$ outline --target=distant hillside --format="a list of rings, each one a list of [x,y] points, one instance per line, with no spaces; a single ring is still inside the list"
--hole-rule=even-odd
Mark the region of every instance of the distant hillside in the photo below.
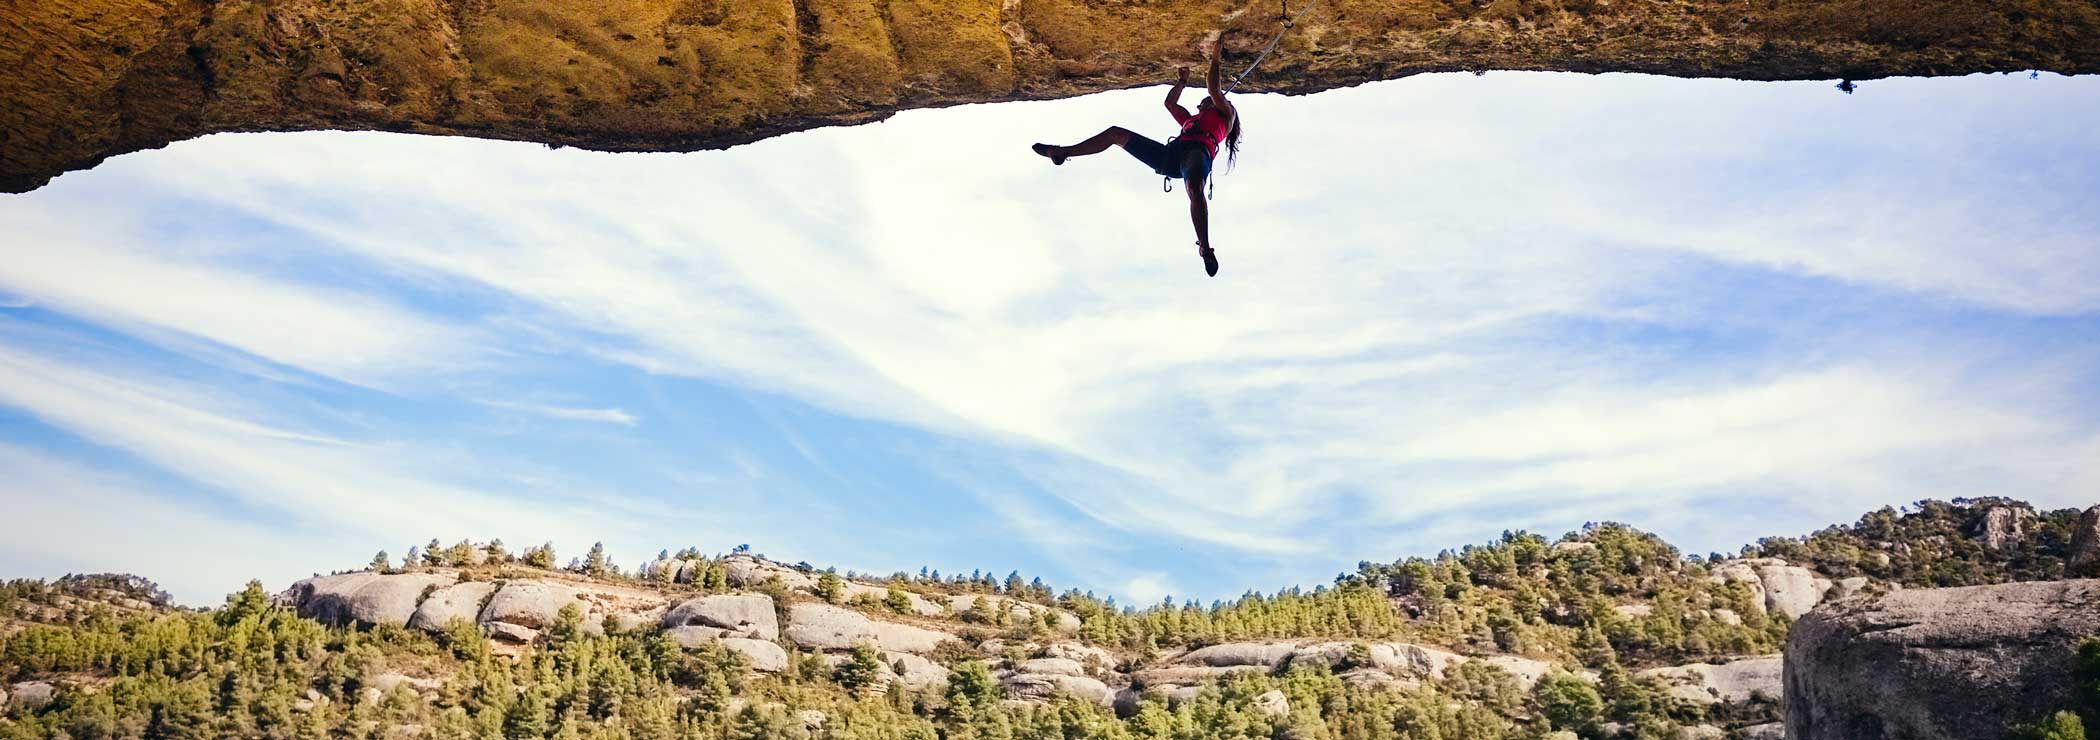
[[[177,611],[149,581],[125,576],[69,576],[53,582],[13,581],[0,588],[0,674],[7,687],[0,737],[715,738],[1325,738],[1344,739],[1777,737],[1780,647],[1793,621],[1822,601],[1894,588],[2060,578],[2100,560],[2100,509],[2038,512],[2018,501],[1977,498],[1882,511],[1800,538],[1766,538],[1733,557],[1685,555],[1656,537],[1621,524],[1598,524],[1552,539],[1521,532],[1432,557],[1364,564],[1330,583],[1205,604],[1128,606],[1013,574],[896,574],[884,579],[780,563],[744,551],[709,556],[692,547],[625,571],[596,549],[560,568],[550,545],[512,553],[500,543],[419,546],[404,563],[380,554],[367,569],[307,579],[273,596],[254,583],[216,610]]]

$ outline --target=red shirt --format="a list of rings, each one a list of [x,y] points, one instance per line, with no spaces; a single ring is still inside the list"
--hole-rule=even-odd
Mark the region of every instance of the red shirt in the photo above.
[[[1182,126],[1181,137],[1194,139],[1203,143],[1209,155],[1214,158],[1219,144],[1225,140],[1230,127],[1230,116],[1217,106],[1204,109],[1193,115],[1188,114],[1178,106],[1170,109],[1171,114]]]

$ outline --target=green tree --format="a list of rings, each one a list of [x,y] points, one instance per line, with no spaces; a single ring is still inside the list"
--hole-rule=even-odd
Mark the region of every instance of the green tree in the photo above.
[[[524,553],[524,562],[529,566],[544,569],[553,569],[556,561],[556,555],[552,543],[548,542],[536,547],[529,547]]]
[[[378,573],[388,573],[393,569],[387,552],[381,549],[374,557],[368,566],[368,570]]]
[[[2065,710],[2056,713],[2040,723],[2017,726],[2010,735],[2014,740],[2085,740],[2087,736],[2083,723],[2076,713]]]
[[[884,668],[877,649],[868,643],[860,643],[853,647],[848,661],[840,665],[836,674],[836,680],[849,691],[858,692],[873,686],[881,678]]]
[[[1557,729],[1566,729],[1588,736],[1602,719],[1604,706],[1601,696],[1588,682],[1579,677],[1563,672],[1554,672],[1540,680],[1534,687],[1533,698],[1541,714]]]
[[[887,590],[883,604],[891,611],[898,614],[912,614],[912,602],[909,595],[902,589],[892,585]]]
[[[838,604],[843,595],[843,582],[834,569],[827,569],[818,576],[816,590],[818,596],[828,603]]]
[[[589,551],[583,565],[583,572],[594,577],[606,577],[610,571],[610,563],[606,556],[602,542],[596,542]]]

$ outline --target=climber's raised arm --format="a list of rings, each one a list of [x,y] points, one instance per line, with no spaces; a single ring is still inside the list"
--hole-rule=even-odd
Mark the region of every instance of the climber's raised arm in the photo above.
[[[1210,58],[1206,76],[1207,91],[1212,104],[1221,110],[1230,111],[1221,84],[1221,70],[1222,52],[1218,41],[1214,40],[1209,44]]]
[[[1165,101],[1165,106],[1178,122],[1193,116],[1179,102],[1180,96],[1188,83],[1189,69],[1185,66],[1178,69],[1178,79],[1169,92]]]

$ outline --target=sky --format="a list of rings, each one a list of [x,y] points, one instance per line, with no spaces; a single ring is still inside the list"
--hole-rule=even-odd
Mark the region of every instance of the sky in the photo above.
[[[905,112],[878,124],[797,133],[717,153],[606,154],[520,143],[373,133],[221,134],[118,158],[0,203],[0,577],[115,571],[154,577],[186,604],[212,604],[253,577],[272,589],[436,539],[553,542],[563,560],[599,541],[630,568],[664,549],[751,547],[772,557],[868,572],[1011,570],[1137,604],[1324,583],[1360,562],[1431,554],[1522,528],[1554,537],[1594,521],[1627,521],[1697,554],[1812,530],[1925,498],[2003,495],[2058,509],[2100,499],[2100,79],[2017,75],[1866,81],[1850,96],[1830,84],[1495,72],[1420,76],[1300,97],[1238,95],[1246,142],[1210,209],[1221,274],[1204,277],[1180,194],[1118,150],[1052,167],[1028,143],[1070,143],[1114,123],[1162,139],[1174,132],[1155,87],[1070,99]]]

